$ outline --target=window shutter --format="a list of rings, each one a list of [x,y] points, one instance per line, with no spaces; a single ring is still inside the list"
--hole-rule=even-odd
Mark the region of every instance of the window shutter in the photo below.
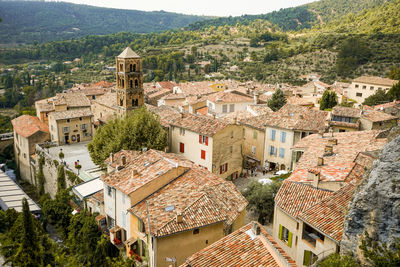
[[[226,163],[225,172],[229,171],[228,170],[228,163]]]
[[[311,251],[307,250],[305,250],[304,253],[303,265],[308,266],[310,265],[311,253]]]
[[[202,141],[202,135],[199,135],[199,142],[201,145]]]
[[[220,165],[220,174],[222,174],[222,165]]]
[[[292,245],[292,238],[293,234],[290,232],[289,231],[288,240],[288,247],[290,247],[291,249]]]
[[[282,234],[283,228],[282,230],[282,225],[279,225],[279,239],[282,240]]]
[[[208,137],[206,135],[205,143],[207,147],[208,145]]]
[[[140,227],[141,223],[141,222],[138,218],[138,231],[141,232],[141,225]]]

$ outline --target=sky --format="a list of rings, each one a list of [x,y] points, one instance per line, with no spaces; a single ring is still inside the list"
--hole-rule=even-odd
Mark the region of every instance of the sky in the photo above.
[[[148,11],[157,11],[162,10],[172,12],[195,15],[218,16],[238,16],[246,14],[264,14],[282,8],[292,7],[315,1],[317,0],[140,0],[142,1],[134,0],[62,0],[66,2],[96,6],[125,9],[130,9]]]

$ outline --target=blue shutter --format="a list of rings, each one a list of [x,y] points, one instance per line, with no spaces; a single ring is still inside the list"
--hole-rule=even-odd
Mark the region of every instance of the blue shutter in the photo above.
[[[285,153],[285,149],[284,148],[280,148],[279,151],[279,157],[284,158]]]
[[[286,132],[281,132],[281,142],[284,143],[285,143],[286,139]]]
[[[271,140],[275,140],[276,130],[271,129]]]

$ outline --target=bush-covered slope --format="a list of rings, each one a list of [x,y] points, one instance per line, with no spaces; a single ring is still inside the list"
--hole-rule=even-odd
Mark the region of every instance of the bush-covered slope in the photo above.
[[[104,8],[60,2],[8,1],[0,1],[0,16],[2,19],[0,26],[0,43],[32,43],[36,41],[40,43],[55,40],[67,39],[80,37],[92,34],[101,35],[122,32],[146,33],[184,27],[185,26],[196,21],[205,19],[205,17],[185,15],[160,11],[150,12]]]

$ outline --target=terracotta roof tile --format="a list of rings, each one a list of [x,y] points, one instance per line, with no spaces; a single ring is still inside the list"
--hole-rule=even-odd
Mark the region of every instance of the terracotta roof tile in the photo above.
[[[201,267],[205,266],[214,267],[235,267],[239,266],[243,267],[264,266],[276,267],[281,266],[297,266],[296,264],[267,232],[263,229],[261,225],[255,222],[251,222],[227,236],[221,239],[209,246],[190,256],[181,267]],[[261,229],[260,235],[254,235],[251,228],[253,223],[258,225]]]
[[[388,86],[390,87],[394,85],[399,81],[395,80],[392,80],[387,78],[383,78],[374,76],[363,76],[358,78],[357,77],[354,81],[353,79],[353,83],[356,82],[370,84]]]
[[[223,91],[216,93],[209,96],[207,100],[218,103],[231,103],[250,102],[254,102],[253,97],[250,96],[239,92],[237,91]]]
[[[40,131],[45,133],[49,133],[49,129],[47,124],[41,121],[36,117],[28,115],[23,115],[21,116],[16,118],[11,121],[14,129],[18,134],[26,138],[27,138]]]
[[[300,213],[316,204],[325,198],[331,196],[332,192],[328,190],[316,188],[308,184],[301,183],[288,180],[285,180],[282,185],[277,194],[275,198],[275,202],[278,207],[288,214],[296,218]]]
[[[180,127],[194,132],[206,135],[212,136],[229,125],[229,124],[217,119],[212,118],[207,116],[190,114],[184,114],[183,118],[181,117],[174,120],[171,123],[172,126]]]
[[[390,120],[394,120],[397,118],[391,115],[380,111],[372,110],[363,110],[361,117],[370,121],[375,122],[386,121]]]
[[[70,119],[74,118],[85,117],[94,116],[89,108],[86,109],[74,109],[63,111],[56,111],[49,113],[49,116],[51,116],[56,120]]]
[[[97,98],[92,102],[94,102],[98,103],[107,107],[112,107],[116,105],[116,102],[117,96],[115,92],[109,92]]]
[[[152,107],[148,106],[148,110],[152,111],[160,117],[160,122],[163,127],[168,128],[173,121],[177,119],[182,117],[182,113],[177,109],[173,107],[163,105],[163,106],[156,107]]]
[[[139,151],[129,150],[122,150],[112,155],[112,159],[111,156],[111,154],[105,161],[105,163],[109,165],[114,168],[115,168],[118,166],[122,166],[122,157],[125,157],[126,161],[126,164],[129,164],[133,159],[137,157],[140,153]]]

